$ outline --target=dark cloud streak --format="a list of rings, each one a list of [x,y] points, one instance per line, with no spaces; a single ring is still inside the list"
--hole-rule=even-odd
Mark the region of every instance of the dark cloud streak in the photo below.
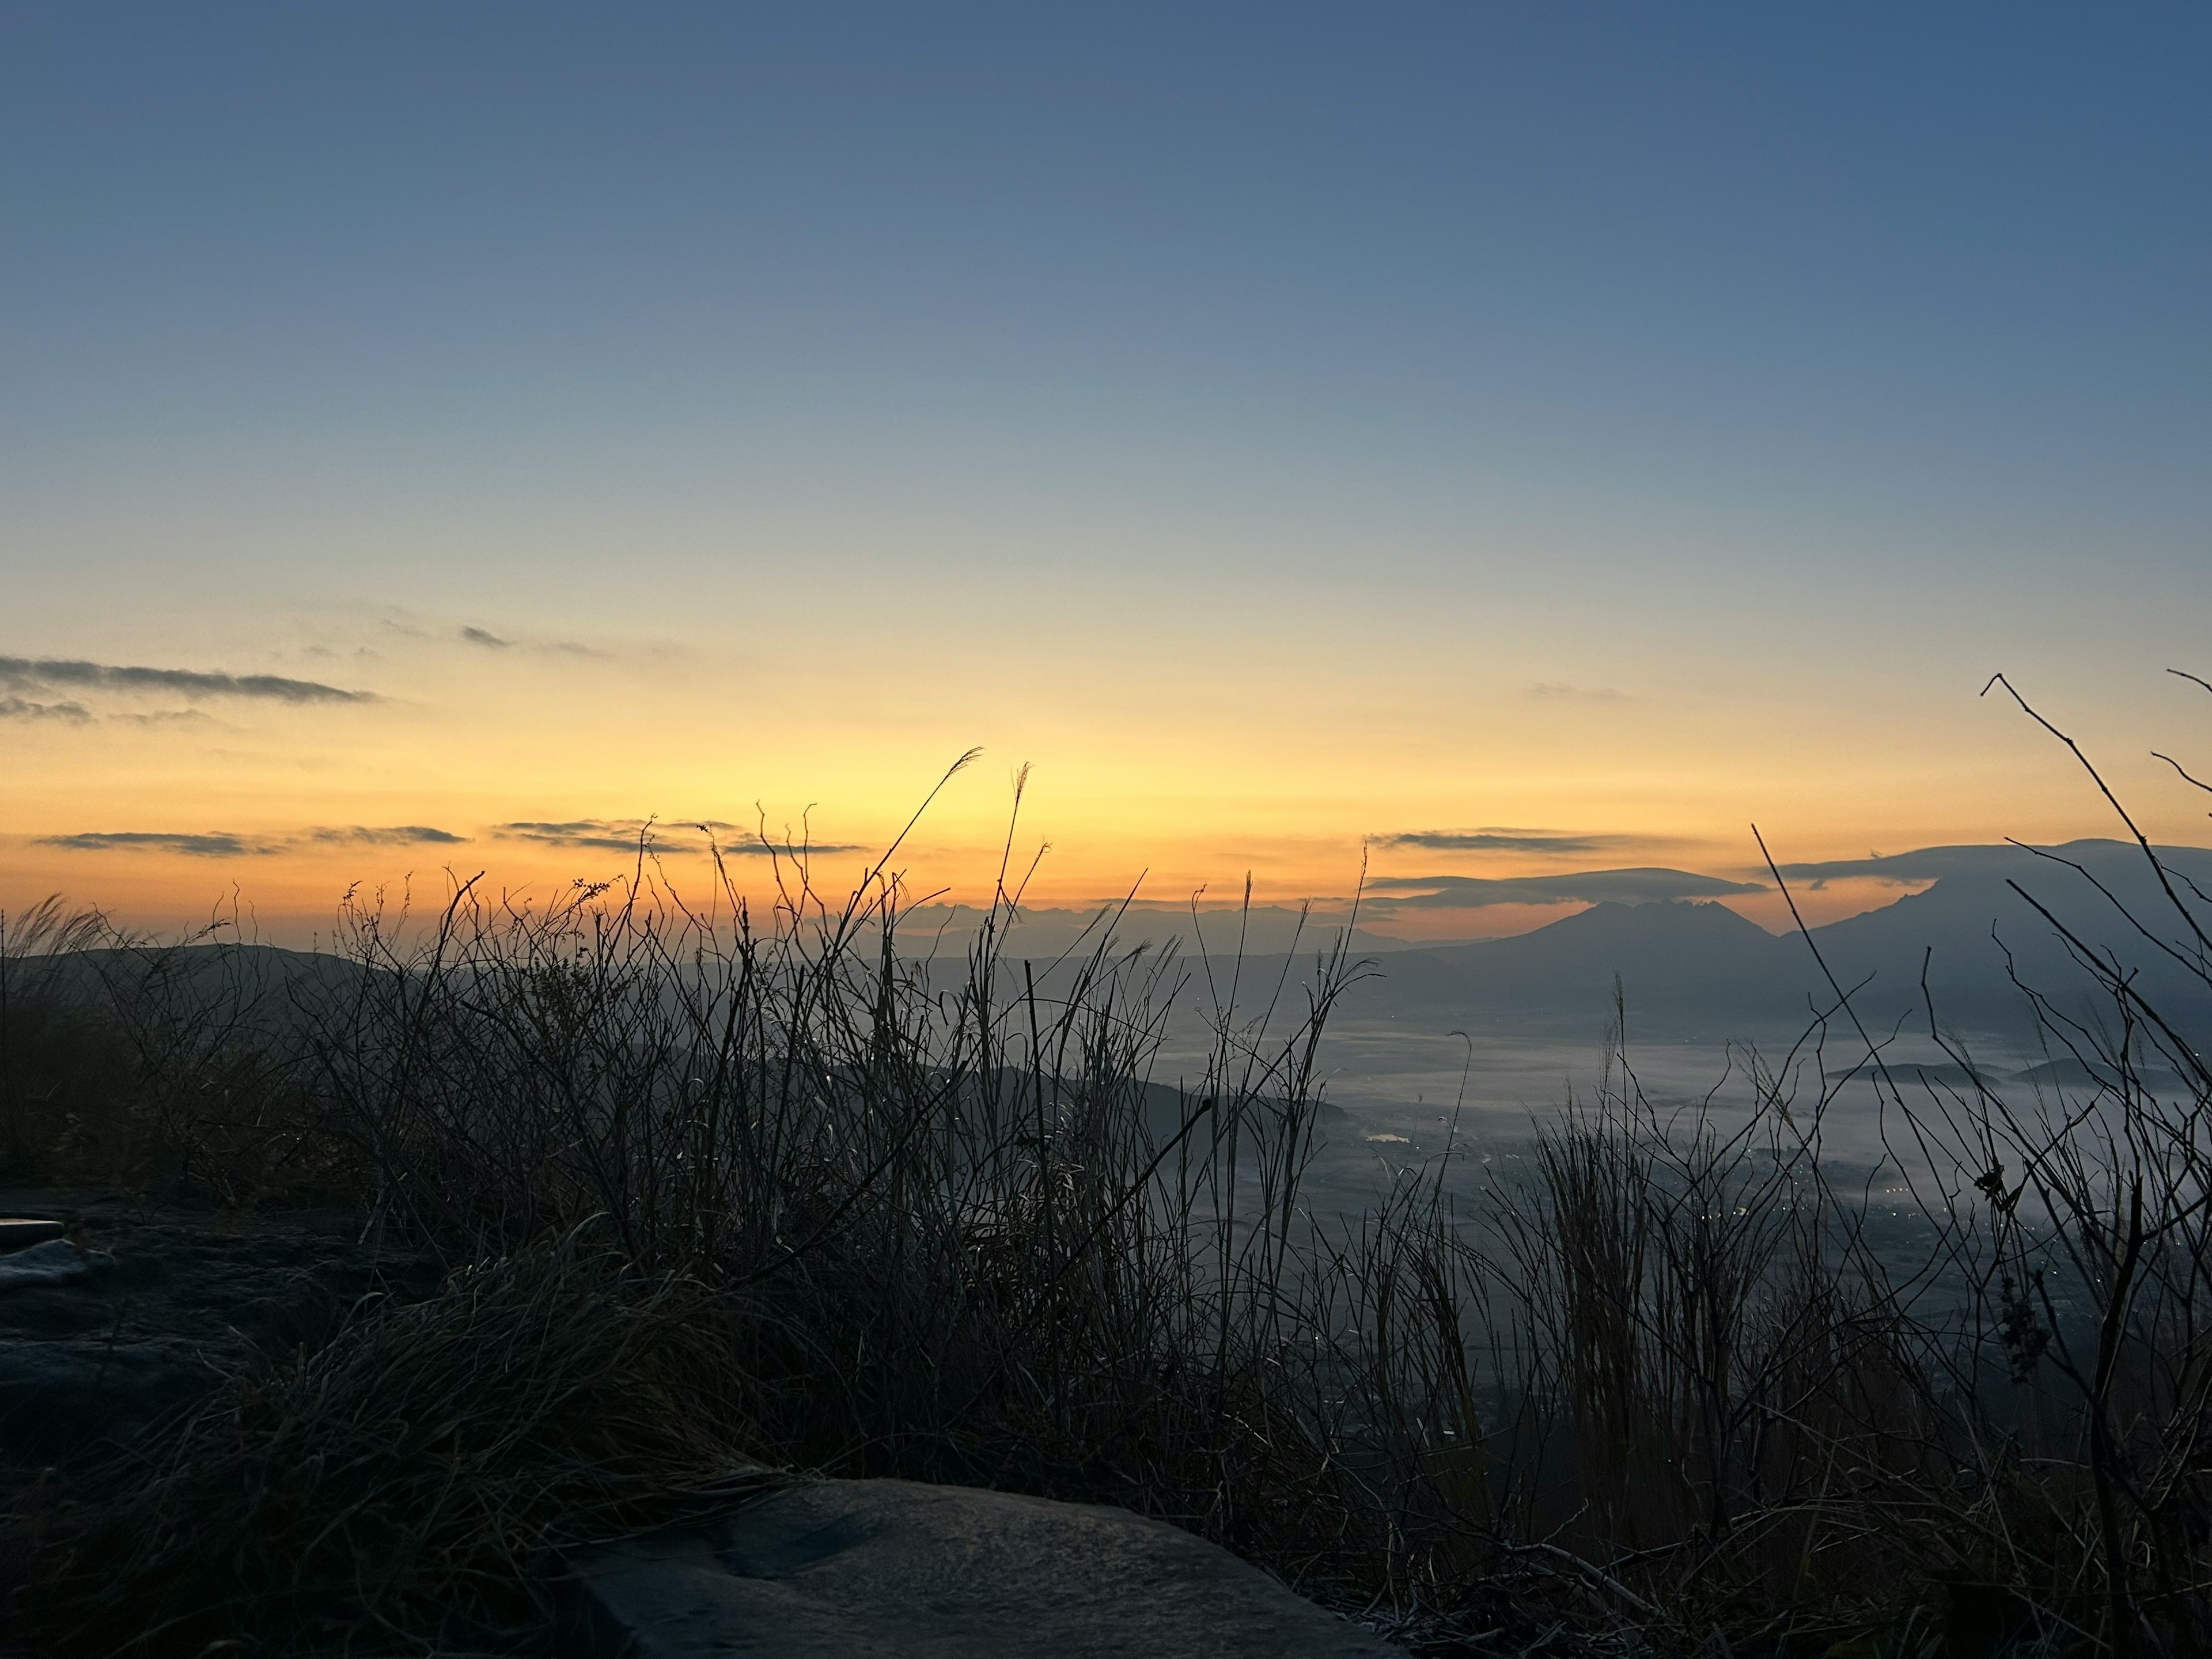
[[[610,653],[575,641],[547,640],[500,635],[477,625],[465,625],[457,629],[456,637],[467,643],[491,650],[518,651],[538,654],[599,659]]]
[[[469,838],[433,827],[418,825],[380,827],[360,826],[321,827],[304,832],[301,841],[323,845],[388,846],[465,844]]]
[[[175,853],[189,856],[218,858],[268,854],[283,849],[279,846],[251,842],[243,836],[226,832],[85,832],[39,838],[34,844],[77,851],[149,850]]]
[[[74,702],[42,703],[12,696],[0,699],[0,719],[40,722],[58,721],[67,724],[83,724],[90,722],[95,717],[82,705]]]
[[[164,831],[82,832],[38,838],[33,844],[76,851],[119,851],[139,850],[174,853],[196,857],[263,856],[318,847],[388,847],[462,844],[467,838],[429,826],[405,825],[387,827],[353,826],[321,827],[260,838],[225,831],[176,832]]]
[[[131,692],[167,692],[191,697],[234,696],[298,704],[374,702],[380,700],[374,693],[345,690],[315,682],[270,675],[243,675],[98,663],[78,659],[54,659],[0,656],[0,687],[15,692],[65,688]]]
[[[173,726],[182,725],[221,725],[210,716],[196,709],[160,710],[144,713],[118,713],[105,717],[107,724],[119,723],[149,726]]]

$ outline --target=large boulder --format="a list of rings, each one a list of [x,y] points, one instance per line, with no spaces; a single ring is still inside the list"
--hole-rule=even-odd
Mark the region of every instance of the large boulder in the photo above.
[[[43,1242],[0,1255],[0,1291],[20,1286],[61,1284],[88,1276],[91,1267],[82,1252],[65,1238],[52,1236]]]
[[[890,1481],[830,1480],[793,1486],[706,1525],[656,1534],[580,1556],[563,1584],[562,1659],[706,1659],[707,1656],[761,1656],[763,1659],[1403,1659],[1402,1651],[1295,1595],[1268,1575],[1186,1532],[1124,1510],[969,1489]]]

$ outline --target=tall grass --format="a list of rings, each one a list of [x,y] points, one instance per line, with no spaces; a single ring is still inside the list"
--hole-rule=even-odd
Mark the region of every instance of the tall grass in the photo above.
[[[900,1475],[1126,1504],[1214,1538],[1437,1651],[1532,1651],[1571,1640],[1814,1653],[2182,1652],[2207,1637],[2212,1090],[2197,1039],[2141,1005],[2124,968],[2080,946],[2114,1014],[2109,1030],[2052,1024],[2112,1084],[2039,1107],[1983,1087],[1907,1091],[1839,991],[1797,1054],[1750,1066],[1749,1110],[1649,1100],[1621,1044],[1596,1096],[1545,1125],[1475,1203],[1455,1203],[1441,1173],[1392,1188],[1364,1215],[1313,1214],[1300,1197],[1319,1122],[1321,1046],[1332,1004],[1362,969],[1337,941],[1255,988],[1247,965],[1118,946],[1109,915],[1079,951],[1042,963],[1008,954],[1019,890],[1002,891],[959,951],[908,938],[902,889],[884,863],[849,897],[817,894],[803,857],[775,860],[775,898],[756,908],[726,872],[699,903],[669,885],[643,847],[629,879],[533,906],[459,886],[434,915],[350,908],[341,933],[349,965],[229,999],[228,1023],[136,1003],[137,1110],[242,1193],[295,1170],[353,1194],[365,1224],[444,1251],[453,1280],[428,1303],[367,1307],[329,1348],[249,1368],[159,1458],[88,1486],[26,1603],[53,1653],[172,1651],[179,1632],[285,1650],[526,1650],[544,1632],[547,1553],[781,1469]],[[1848,1181],[1823,1146],[1849,1078],[1874,1074],[1894,1157]],[[2168,884],[2175,916],[2136,919],[2205,972],[2197,899]],[[1179,1006],[1202,1014],[1207,1043],[1171,1075],[1166,1039]],[[1867,1182],[1912,1188],[1912,1235],[1881,1218]],[[196,982],[157,962],[133,984]]]

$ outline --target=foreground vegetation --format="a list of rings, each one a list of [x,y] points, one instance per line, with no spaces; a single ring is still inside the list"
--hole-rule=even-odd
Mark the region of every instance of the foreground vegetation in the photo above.
[[[349,908],[341,969],[225,947],[155,948],[51,907],[15,921],[0,960],[0,1139],[11,1179],[97,1178],[228,1203],[356,1205],[364,1230],[439,1250],[451,1273],[428,1300],[365,1303],[332,1340],[236,1376],[159,1452],[81,1473],[41,1509],[19,1626],[49,1654],[531,1652],[543,1647],[549,1565],[562,1547],[667,1519],[798,1471],[908,1476],[1126,1504],[1194,1529],[1431,1652],[1531,1653],[1568,1645],[1856,1656],[2193,1650],[2212,1634],[2211,1085],[2201,1039],[2141,1002],[2123,968],[2082,945],[2111,1019],[2093,1030],[2047,1006],[2049,1032],[2110,1080],[2071,1099],[2019,1103],[1978,1082],[1935,1092],[1893,1080],[1839,987],[1804,1051],[1850,1063],[1760,1065],[1758,1110],[1662,1112],[1621,1058],[1600,1096],[1542,1127],[1526,1170],[1462,1211],[1437,1181],[1395,1188],[1361,1217],[1308,1214],[1298,1186],[1317,1131],[1316,1054],[1331,1004],[1359,969],[1339,946],[1257,988],[1203,961],[1116,947],[1108,917],[1088,953],[1044,964],[1006,957],[1006,893],[957,959],[912,946],[888,862],[850,899],[827,902],[784,860],[773,906],[749,907],[729,880],[696,908],[641,856],[632,880],[533,908],[459,888],[435,915]],[[1867,1201],[1822,1158],[1823,1119],[1850,1072],[1872,1072],[1920,1236],[1910,1255],[1875,1247]],[[2209,974],[2200,896],[2167,886],[2173,914],[2136,919],[2201,979]],[[1177,1000],[1204,1010],[1212,1045],[1188,1077],[1165,1077],[1160,1050]]]

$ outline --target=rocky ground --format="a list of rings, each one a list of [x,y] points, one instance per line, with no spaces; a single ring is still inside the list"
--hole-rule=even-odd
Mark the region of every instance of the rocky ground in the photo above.
[[[1406,1659],[1406,1650],[1292,1593],[1264,1572],[1182,1530],[1115,1508],[896,1480],[803,1480],[709,1523],[637,1538],[576,1559],[563,1589],[559,1659],[685,1659],[713,1654],[778,1659],[956,1659],[988,1653],[1006,1659],[1101,1659],[1133,1655],[1254,1659]]]
[[[0,1462],[15,1470],[75,1464],[136,1446],[188,1409],[254,1348],[286,1349],[325,1333],[364,1295],[423,1293],[436,1284],[437,1268],[426,1256],[386,1252],[362,1237],[360,1217],[346,1211],[291,1212],[247,1215],[168,1206],[86,1190],[0,1188],[0,1217],[44,1217],[61,1221],[68,1247],[35,1246],[43,1273],[6,1269],[27,1254],[0,1255]]]
[[[90,1470],[115,1460],[158,1456],[168,1431],[254,1351],[281,1352],[326,1334],[365,1296],[424,1294],[436,1285],[440,1270],[427,1256],[390,1252],[363,1238],[358,1215],[336,1211],[242,1214],[156,1204],[88,1189],[0,1188],[0,1217],[50,1218],[63,1224],[62,1239],[0,1254],[0,1629],[43,1514]],[[0,1634],[0,1659],[19,1651]]]

